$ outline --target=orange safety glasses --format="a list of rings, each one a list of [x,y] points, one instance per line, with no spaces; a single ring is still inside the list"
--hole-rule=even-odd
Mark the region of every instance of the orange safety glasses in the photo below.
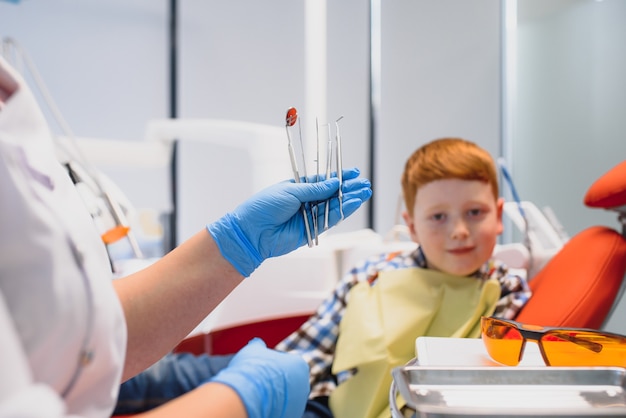
[[[579,328],[546,327],[519,323],[515,321],[490,317],[481,317],[481,336],[487,351],[493,360],[505,365],[512,366],[518,365],[522,358],[526,342],[530,340],[537,343],[546,366],[594,366],[609,367],[613,366],[626,367],[626,336],[589,329]]]

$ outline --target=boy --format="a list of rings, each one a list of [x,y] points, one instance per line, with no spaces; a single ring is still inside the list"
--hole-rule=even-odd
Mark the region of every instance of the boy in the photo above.
[[[395,364],[404,364],[413,357],[413,342],[418,335],[465,336],[476,337],[476,326],[482,313],[513,319],[531,294],[524,280],[507,274],[506,267],[491,258],[498,236],[502,231],[502,200],[498,196],[497,172],[494,161],[487,152],[473,143],[459,138],[442,138],[428,143],[416,150],[406,163],[402,181],[406,211],[403,216],[412,238],[418,245],[417,250],[401,253],[381,254],[367,259],[344,276],[332,293],[300,328],[277,345],[276,349],[300,354],[308,362],[310,369],[311,392],[304,417],[359,417],[390,415],[386,398],[389,388],[389,368]],[[387,359],[372,361],[366,348],[376,345],[359,331],[364,323],[369,326],[378,319],[370,316],[372,303],[379,295],[369,298],[368,290],[387,287],[395,280],[401,293],[411,294],[410,289],[417,293],[407,301],[414,307],[400,309],[400,320],[409,331],[401,345],[404,350],[392,363]],[[439,303],[446,300],[438,286],[440,282],[446,285],[453,284],[455,288],[473,286],[463,299]],[[424,278],[406,277],[394,278],[393,273],[414,273],[421,270],[436,275],[425,279],[434,281],[434,285],[426,288],[411,285]],[[482,311],[475,309],[486,288],[497,282],[497,293]],[[363,363],[354,365],[358,372],[344,368],[334,372],[338,361],[345,364],[346,356],[349,361],[362,356]],[[350,387],[360,374],[366,386],[380,383],[378,388],[365,387],[372,395],[366,395],[361,386],[354,390]],[[397,304],[398,294],[392,294],[381,315],[387,314]],[[441,323],[442,317],[456,325],[444,327],[432,325]],[[366,307],[361,311],[353,309],[364,299]],[[201,356],[205,364],[211,360],[211,356]],[[355,350],[345,349],[351,343],[356,344]],[[418,314],[411,312],[413,308],[422,309]],[[463,307],[455,312],[453,304]],[[181,364],[172,368],[183,369]],[[383,325],[382,329],[395,328]],[[468,282],[467,277],[477,279]]]
[[[323,302],[315,314],[295,332],[276,346],[277,350],[297,352],[307,360],[311,369],[311,394],[306,417],[332,417],[327,397],[352,376],[353,372],[340,372],[337,376],[331,371],[336,358],[339,333],[353,287],[366,281],[371,286],[377,285],[380,272],[408,268],[428,269],[459,276],[470,276],[482,282],[494,277],[499,282],[501,290],[493,315],[513,319],[530,296],[530,292],[524,280],[516,276],[509,276],[505,266],[491,258],[498,236],[502,231],[502,214],[503,200],[499,197],[496,166],[491,156],[484,150],[473,143],[459,138],[442,138],[426,144],[415,151],[407,161],[401,180],[406,210],[402,215],[413,239],[419,247],[411,252],[379,255],[369,258],[352,270],[339,282],[332,295]],[[366,398],[361,392],[360,397],[364,403]],[[345,418],[335,411],[336,416]]]

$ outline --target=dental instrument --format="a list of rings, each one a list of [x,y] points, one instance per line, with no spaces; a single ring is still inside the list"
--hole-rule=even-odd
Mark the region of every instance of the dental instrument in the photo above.
[[[286,114],[286,128],[288,143],[288,148],[293,174],[296,182],[308,182],[312,181],[319,182],[322,177],[320,173],[321,162],[320,157],[320,123],[316,117],[316,155],[314,160],[316,164],[316,174],[309,178],[306,172],[306,166],[304,149],[301,129],[297,111],[294,107],[290,107]],[[325,167],[325,180],[332,176],[332,164],[336,165],[336,175],[339,181],[339,188],[338,193],[340,221],[345,219],[342,200],[343,196],[342,189],[343,185],[342,150],[339,122],[344,116],[340,116],[335,122],[335,140],[333,144],[331,123],[321,124],[327,127],[327,143]],[[307,230],[307,236],[309,247],[319,244],[320,222],[319,217],[319,201],[302,205],[302,212]],[[298,122],[300,153],[304,172],[302,177],[298,169],[298,165],[290,128],[294,127]],[[330,198],[325,201],[323,231],[329,229]],[[309,213],[312,220],[312,231],[308,219]]]
[[[301,127],[300,120],[301,119],[297,118],[298,126],[298,131],[299,145],[302,168],[303,173],[302,178],[305,183],[307,183],[310,181],[307,170],[307,166],[306,162],[305,151]],[[312,214],[311,203],[305,203],[305,210]],[[313,221],[315,224],[318,220],[314,217]],[[296,118],[297,116],[297,110],[296,112]]]
[[[291,107],[287,110],[286,117],[286,129],[288,141],[288,147],[294,179],[296,183],[301,183],[301,178],[299,172],[292,140],[290,135],[289,128],[294,126],[297,121],[299,125],[297,110],[293,107]],[[312,248],[313,244],[307,213],[307,209],[303,203],[301,210],[304,220],[307,236],[308,246]],[[302,149],[303,163],[303,167],[305,174],[305,182],[307,181],[305,164],[304,163],[304,152]],[[300,142],[302,147],[302,139],[301,130],[299,130]]]
[[[327,124],[328,131],[327,138],[327,145],[326,168],[326,179],[330,178],[331,174],[332,156],[332,149],[333,145],[331,132],[331,128],[330,124]],[[329,198],[326,203],[325,209],[324,220],[324,230],[327,230],[329,227],[329,218],[330,202]]]
[[[340,116],[335,122],[336,128],[336,144],[337,152],[336,150],[337,166],[337,176],[339,180],[339,187],[338,194],[339,206],[341,217],[340,219],[343,220],[344,218],[343,206],[342,197],[343,178],[342,169],[342,160],[341,139],[339,127],[339,122],[344,116]]]
[[[319,122],[316,117],[316,156],[315,160],[316,166],[316,174],[315,181],[318,182],[320,181],[320,149],[319,126]],[[311,204],[311,208],[313,221],[313,230],[315,244],[318,245],[319,243],[318,236],[319,238],[318,212],[319,210],[317,202]]]

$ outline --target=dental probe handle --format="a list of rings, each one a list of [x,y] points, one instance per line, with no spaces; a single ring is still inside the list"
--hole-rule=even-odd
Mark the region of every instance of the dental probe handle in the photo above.
[[[301,212],[304,218],[304,220],[307,236],[308,245],[309,247],[313,247],[313,241],[311,235],[307,214],[304,204],[301,207]]]
[[[343,206],[342,197],[343,175],[342,170],[342,158],[341,141],[341,137],[339,133],[339,126],[338,122],[343,116],[336,121],[336,135],[337,157],[337,175],[339,182],[339,189],[338,193],[340,214],[341,215],[340,219],[343,220],[344,218]]]
[[[297,165],[295,159],[295,154],[291,143],[288,144],[289,151],[294,177],[295,183],[302,183],[298,172]],[[307,235],[307,241],[309,247],[313,247],[313,243],[312,239],[308,219],[304,203],[301,206],[301,212],[303,216]]]
[[[295,153],[293,147],[289,141],[288,148],[292,170],[294,176],[294,180],[298,183],[300,183],[300,178],[295,157]]]
[[[332,142],[330,130],[330,123],[328,126],[328,134],[327,155],[326,160],[327,164],[326,169],[326,179],[329,179],[331,174],[332,147]],[[324,230],[329,230],[329,220],[330,202],[329,198],[326,203],[325,209],[324,220]]]
[[[301,181],[298,171],[296,162],[295,158],[295,154],[291,143],[289,143],[288,146],[294,178],[296,183],[300,183]],[[301,210],[304,220],[307,236],[308,246],[313,248],[313,242],[312,240],[308,218],[304,204],[301,205]]]

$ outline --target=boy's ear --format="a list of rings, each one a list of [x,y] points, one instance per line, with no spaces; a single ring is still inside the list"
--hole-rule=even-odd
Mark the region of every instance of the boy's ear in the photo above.
[[[497,230],[499,236],[503,231],[503,220],[502,222],[503,214],[504,198],[500,197],[501,198],[498,198],[496,202],[497,218],[498,226]]]
[[[410,236],[411,238],[414,242],[419,244],[419,240],[413,219],[408,213],[407,211],[403,211],[402,216],[409,230]]]

